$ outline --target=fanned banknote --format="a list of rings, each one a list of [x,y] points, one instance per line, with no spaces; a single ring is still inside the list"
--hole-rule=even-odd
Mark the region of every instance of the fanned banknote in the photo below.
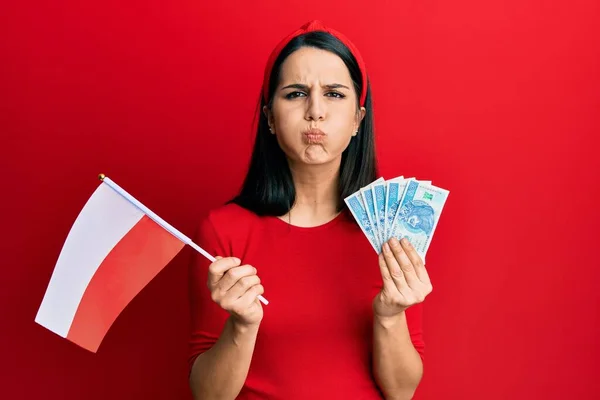
[[[380,178],[344,199],[347,205],[361,229],[376,252],[380,254],[383,244],[393,237],[400,239],[406,237],[411,243],[424,260],[449,193],[449,191],[433,186],[430,181],[424,181],[400,176],[386,181]]]

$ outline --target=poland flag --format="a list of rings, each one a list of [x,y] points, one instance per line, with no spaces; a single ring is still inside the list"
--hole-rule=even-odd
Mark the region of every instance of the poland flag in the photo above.
[[[87,202],[72,226],[58,259],[45,294],[35,320],[39,324],[86,349],[95,352],[112,324],[127,305],[176,255],[186,243],[212,262],[216,259],[193,242],[186,236],[162,219],[107,177],[100,175],[102,182]],[[257,298],[265,305],[269,302],[261,295]]]
[[[187,238],[175,230],[180,239],[164,228],[172,228],[107,178],[101,175],[102,182],[85,205],[73,225],[64,244],[35,320],[39,324],[86,349],[95,353],[111,325],[126,306],[173,258],[183,247]]]

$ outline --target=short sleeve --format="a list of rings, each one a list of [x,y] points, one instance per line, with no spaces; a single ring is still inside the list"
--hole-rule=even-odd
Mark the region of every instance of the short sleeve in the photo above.
[[[410,337],[413,345],[419,354],[423,362],[424,359],[425,347],[423,336],[423,303],[419,303],[410,307],[405,311],[408,329],[409,329]]]
[[[212,262],[195,250],[189,265],[189,283],[190,319],[191,332],[189,340],[189,355],[188,360],[190,372],[197,356],[210,349],[217,341],[222,331],[229,314],[213,301],[207,286],[208,268]],[[217,234],[209,215],[200,223],[194,238],[194,242],[210,254],[214,256],[229,256],[225,250],[224,239]]]

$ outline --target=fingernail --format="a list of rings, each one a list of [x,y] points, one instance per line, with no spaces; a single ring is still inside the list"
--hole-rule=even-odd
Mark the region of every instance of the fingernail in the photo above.
[[[387,242],[385,242],[383,246],[383,249],[384,253],[388,253],[390,249],[389,250],[389,246]]]
[[[410,245],[409,241],[405,238],[402,239],[402,244],[406,245]]]
[[[232,258],[234,259],[236,263],[241,264],[241,260],[239,258],[235,257]]]

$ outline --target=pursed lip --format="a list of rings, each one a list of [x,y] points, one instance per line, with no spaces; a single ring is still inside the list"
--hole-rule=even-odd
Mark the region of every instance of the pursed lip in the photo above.
[[[326,136],[326,135],[324,132],[317,128],[312,128],[304,132],[304,135],[309,138],[314,139],[312,138],[317,139]]]
[[[309,145],[316,145],[323,144],[325,140],[326,134],[322,131],[316,128],[312,128],[307,131],[304,132],[304,136],[305,142]]]

